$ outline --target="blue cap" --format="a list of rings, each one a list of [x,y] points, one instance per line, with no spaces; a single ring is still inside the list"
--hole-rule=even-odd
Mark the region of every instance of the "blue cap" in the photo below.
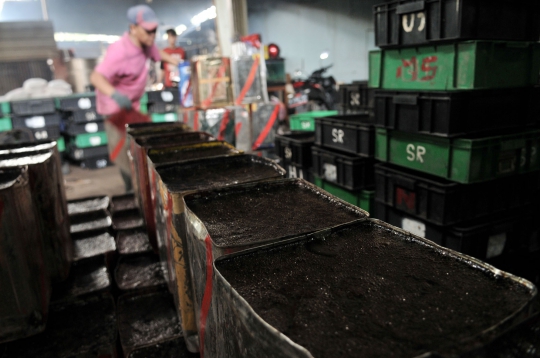
[[[128,9],[127,13],[127,17],[131,24],[139,25],[140,26],[147,30],[153,30],[157,28],[159,21],[155,13],[149,6],[145,5],[138,5],[132,7]]]

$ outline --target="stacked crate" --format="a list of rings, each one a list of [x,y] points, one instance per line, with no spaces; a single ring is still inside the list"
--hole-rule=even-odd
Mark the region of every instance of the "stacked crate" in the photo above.
[[[178,112],[180,100],[178,89],[174,88],[170,89],[166,89],[159,91],[148,91],[141,99],[141,112],[145,114],[149,114],[153,122],[157,123],[168,122],[174,122],[178,121]]]
[[[56,107],[63,117],[62,126],[62,130],[67,144],[66,155],[69,159],[83,168],[94,169],[104,168],[110,164],[104,120],[104,118],[96,112],[96,101],[94,93],[85,93],[71,96],[56,98]]]
[[[540,131],[534,125],[539,112],[540,88],[536,87],[540,65],[540,45],[536,42],[540,34],[537,18],[540,13],[538,2],[513,3],[502,1],[483,2],[446,0],[442,1],[407,1],[399,0],[375,6],[376,44],[384,50],[370,53],[370,85],[375,91],[376,145],[376,159],[386,163],[376,165],[376,217],[449,248],[486,260],[503,257],[512,252],[532,249],[536,230],[531,224],[533,220],[531,209],[540,185],[538,151],[540,144]],[[519,19],[504,27],[507,18]],[[476,19],[468,18],[474,12]]]
[[[59,113],[57,113],[54,99],[50,98],[44,98],[42,99],[34,99],[22,100],[10,102],[11,114],[11,119],[12,129],[17,129],[28,133],[28,136],[36,140],[57,140],[61,137],[60,133],[61,117]],[[6,128],[10,127],[6,120]],[[4,109],[9,109],[6,105]]]

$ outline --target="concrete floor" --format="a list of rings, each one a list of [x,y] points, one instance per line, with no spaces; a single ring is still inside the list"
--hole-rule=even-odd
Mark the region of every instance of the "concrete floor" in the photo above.
[[[73,200],[86,197],[95,196],[110,196],[123,194],[125,191],[124,183],[120,174],[118,167],[114,166],[107,167],[103,169],[91,170],[87,169],[83,169],[79,167],[70,165],[70,174],[64,175],[67,200]]]

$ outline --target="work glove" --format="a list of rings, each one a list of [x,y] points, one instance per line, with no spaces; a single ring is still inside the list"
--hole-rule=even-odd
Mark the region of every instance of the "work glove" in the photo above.
[[[126,96],[120,93],[115,91],[111,96],[111,97],[118,105],[121,109],[128,109],[128,110],[132,109],[132,103],[130,99]]]

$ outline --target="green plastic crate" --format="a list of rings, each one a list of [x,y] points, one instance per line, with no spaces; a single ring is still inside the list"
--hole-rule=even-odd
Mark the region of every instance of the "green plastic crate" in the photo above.
[[[162,114],[156,113],[151,114],[152,122],[156,123],[169,122],[177,122],[178,120],[178,113],[177,113],[171,112],[173,113],[166,113]]]
[[[540,162],[538,158],[538,152],[540,145],[540,130],[532,130],[513,134],[476,138],[462,138],[454,139],[377,129],[376,138],[376,159],[423,172],[464,184],[490,180],[500,177],[532,171],[540,169]]]
[[[3,115],[9,114],[11,113],[11,109],[10,104],[9,102],[0,102],[0,113]]]
[[[339,111],[316,111],[312,112],[307,112],[289,116],[290,128],[291,131],[315,131],[315,118],[325,117],[330,116],[337,115]]]
[[[65,140],[64,137],[61,137],[56,140],[57,144],[58,151],[60,152],[64,152],[66,148],[65,144]]]
[[[12,130],[12,123],[10,118],[0,118],[0,132],[2,132]]]
[[[99,146],[104,145],[108,143],[106,132],[98,132],[94,133],[87,133],[78,135],[70,138],[70,143],[76,147],[82,149],[86,148]]]
[[[484,89],[520,87],[537,84],[540,67],[540,44],[529,42],[510,42],[466,41],[446,45],[434,46],[421,46],[370,52],[369,57],[370,78],[369,85],[374,88],[412,90],[451,90]]]
[[[375,195],[374,191],[363,190],[356,192],[351,191],[347,190],[327,181],[322,179],[315,175],[313,175],[315,185],[323,189],[329,193],[339,198],[370,213],[373,208]]]

